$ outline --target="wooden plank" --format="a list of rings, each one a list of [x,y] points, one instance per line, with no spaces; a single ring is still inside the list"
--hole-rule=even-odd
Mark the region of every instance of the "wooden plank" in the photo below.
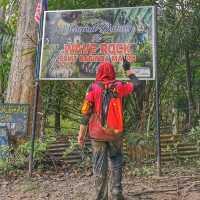
[[[48,149],[56,148],[65,147],[66,147],[66,148],[70,146],[69,144],[63,143],[58,143],[56,144],[52,144],[48,146]]]
[[[82,153],[81,150],[78,148],[75,149],[67,155],[65,155],[65,153],[70,146],[69,137],[68,139],[60,137],[61,138],[57,138],[56,141],[55,141],[49,145],[47,150],[46,152],[47,160],[52,161],[56,163],[63,162],[70,164],[75,164],[81,162],[82,156],[81,157]],[[85,142],[85,147],[88,149],[84,151],[87,155],[91,155],[92,150],[91,149],[91,144],[90,140],[87,139]]]
[[[163,141],[162,140],[161,145],[165,145],[163,144],[167,145],[171,145],[170,144],[172,145],[180,141],[178,140],[169,140],[171,139]]]
[[[200,155],[200,153],[197,151],[189,151],[187,152],[176,152],[178,153],[170,152],[164,152],[162,153],[161,151],[161,155],[162,157],[169,156],[179,156],[182,155],[180,156],[184,155],[182,156],[186,155],[184,156],[191,155]]]
[[[161,157],[161,162],[166,162],[175,161],[177,159],[195,159],[200,158],[200,156],[198,155],[180,155],[177,157],[170,157],[172,156],[165,157]]]
[[[177,151],[179,152],[188,151],[198,151],[197,147],[191,146],[185,146],[187,147],[181,146],[183,147],[177,147]]]
[[[177,144],[178,149],[180,147],[196,147],[196,144],[194,144],[188,143],[190,144],[184,143],[181,143]],[[177,145],[173,143],[169,144],[162,144],[161,142],[161,148],[165,148],[170,145]]]
[[[69,147],[56,147],[52,148],[50,148],[46,151],[49,152],[63,152]]]
[[[68,155],[65,157],[63,157],[67,160],[73,160],[73,159],[77,160],[77,159],[81,160],[81,155],[80,154],[72,155],[68,154],[70,155]]]
[[[169,134],[161,134],[160,137],[161,140],[165,139],[174,138],[179,138],[179,139],[183,137],[181,134],[175,134],[177,135]]]

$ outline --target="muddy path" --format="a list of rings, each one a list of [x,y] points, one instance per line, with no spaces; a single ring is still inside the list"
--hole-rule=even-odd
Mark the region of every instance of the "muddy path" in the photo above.
[[[94,187],[92,174],[90,169],[82,173],[74,171],[69,173],[67,172],[57,172],[57,173],[49,171],[41,174],[35,173],[31,180],[26,174],[10,178],[4,177],[0,177],[0,200],[46,200],[44,199],[53,200],[94,200]],[[125,199],[128,200],[200,200],[200,173],[187,173],[166,175],[161,177],[154,176],[144,177],[133,176],[128,173],[124,173],[123,183]]]

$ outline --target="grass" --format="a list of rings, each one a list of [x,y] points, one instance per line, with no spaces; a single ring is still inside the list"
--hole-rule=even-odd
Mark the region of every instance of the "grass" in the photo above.
[[[76,134],[77,133],[79,128],[79,124],[75,123],[75,122],[68,119],[65,119],[61,118],[61,135],[67,135],[68,133],[72,134]],[[50,134],[54,134],[55,130],[54,131],[55,119],[53,115],[49,115],[51,116],[48,116],[48,125],[46,129],[45,127],[45,133]]]

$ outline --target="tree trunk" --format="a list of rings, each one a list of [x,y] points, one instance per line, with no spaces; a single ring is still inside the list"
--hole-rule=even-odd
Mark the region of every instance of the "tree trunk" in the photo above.
[[[30,105],[30,109],[32,106],[33,97],[34,89],[34,59],[36,43],[36,24],[34,20],[35,0],[32,1],[22,0],[20,2],[20,15],[18,19],[16,36],[13,55],[10,72],[7,91],[6,102],[11,103],[25,103]]]
[[[56,108],[57,106],[57,108],[54,114],[55,114],[55,133],[58,134],[60,133],[61,129],[61,108],[60,101],[58,101],[57,104]]]
[[[60,117],[60,111],[56,111],[55,114],[55,130],[56,134],[59,134],[61,130],[61,126]]]
[[[3,84],[4,80],[2,80],[3,78],[3,73],[2,76],[0,80],[0,102],[3,103],[4,101],[4,89]],[[3,8],[1,6],[0,9],[0,21],[4,21],[5,17],[5,12]],[[2,55],[2,51],[0,49],[0,67],[4,67],[2,66],[3,60],[1,59],[3,59]],[[1,40],[0,42],[2,42]]]
[[[186,65],[186,74],[187,86],[187,90],[188,106],[188,128],[191,128],[192,126],[192,119],[193,103],[192,88],[192,71],[190,61],[189,50],[187,50],[185,51]]]
[[[173,102],[172,115],[172,134],[175,135],[178,133],[177,122],[177,114],[178,116],[177,112],[178,113],[176,108],[175,107],[174,103]]]

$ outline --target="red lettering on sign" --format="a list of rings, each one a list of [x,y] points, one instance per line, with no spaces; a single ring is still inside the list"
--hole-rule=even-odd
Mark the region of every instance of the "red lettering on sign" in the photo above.
[[[131,53],[133,50],[133,44],[127,43],[104,43],[100,44],[100,53],[103,54],[110,54],[114,55],[121,54],[131,54]]]
[[[96,45],[95,43],[81,44],[78,43],[74,44],[64,44],[64,52],[70,54],[96,54]]]

